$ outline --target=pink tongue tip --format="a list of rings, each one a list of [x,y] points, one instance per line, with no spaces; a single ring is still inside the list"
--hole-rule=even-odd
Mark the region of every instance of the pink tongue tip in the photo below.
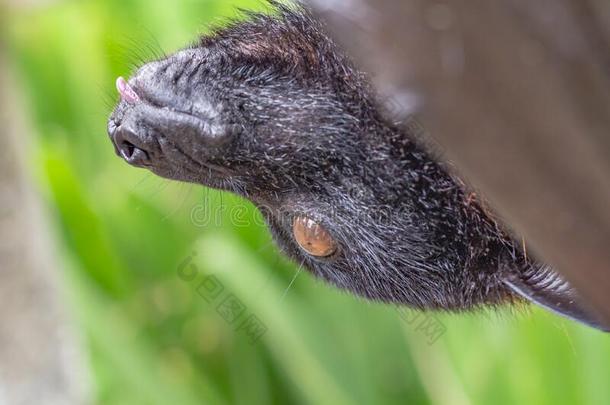
[[[139,97],[123,77],[119,77],[116,81],[116,88],[120,95],[122,100],[129,103],[137,103],[140,99]]]

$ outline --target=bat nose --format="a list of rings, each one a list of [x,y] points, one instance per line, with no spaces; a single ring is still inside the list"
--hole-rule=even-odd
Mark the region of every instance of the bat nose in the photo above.
[[[109,123],[108,132],[114,145],[116,154],[121,157],[128,163],[134,166],[147,166],[151,164],[150,154],[144,143],[133,129],[129,125],[119,124],[112,120]]]

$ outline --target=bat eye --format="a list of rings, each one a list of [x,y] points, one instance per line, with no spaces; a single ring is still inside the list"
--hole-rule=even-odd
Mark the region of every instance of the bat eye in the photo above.
[[[297,242],[304,251],[313,256],[322,258],[331,256],[337,251],[338,247],[336,242],[326,230],[326,229],[315,221],[305,216],[300,216],[295,218],[293,225],[293,231],[294,237]]]

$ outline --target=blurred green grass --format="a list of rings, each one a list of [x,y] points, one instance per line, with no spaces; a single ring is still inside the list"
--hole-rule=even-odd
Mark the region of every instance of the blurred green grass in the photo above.
[[[298,269],[277,255],[266,230],[258,225],[239,227],[231,225],[230,210],[245,204],[248,223],[261,222],[254,209],[236,197],[193,186],[168,182],[129,167],[116,158],[105,133],[106,118],[115,99],[114,80],[160,49],[170,52],[194,40],[209,24],[236,15],[236,7],[263,8],[260,1],[183,0],[173,1],[51,1],[39,7],[22,5],[8,8],[2,30],[16,76],[23,91],[34,134],[30,148],[32,175],[47,202],[58,240],[68,301],[81,331],[91,369],[95,402],[101,404],[229,404],[353,404],[515,404],[610,404],[610,342],[603,334],[538,311],[513,313],[437,316],[448,330],[433,346],[416,326],[402,320],[395,309],[365,302],[317,282],[304,272],[290,285]],[[215,275],[269,330],[256,345],[216,312],[217,301],[210,305],[198,294],[196,282],[186,282],[177,275],[178,266],[195,251],[199,276]],[[200,228],[191,221],[192,209],[202,204],[212,211],[224,206],[219,223]]]

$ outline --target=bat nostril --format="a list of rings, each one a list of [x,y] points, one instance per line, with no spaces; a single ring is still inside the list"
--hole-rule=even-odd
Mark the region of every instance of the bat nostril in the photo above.
[[[123,141],[120,146],[119,148],[124,158],[129,159],[133,156],[134,153],[136,148],[133,144],[128,141]]]
[[[138,137],[134,132],[119,126],[114,131],[112,135],[113,141],[117,154],[130,164],[137,166],[149,165],[151,163],[150,154],[142,144]]]

